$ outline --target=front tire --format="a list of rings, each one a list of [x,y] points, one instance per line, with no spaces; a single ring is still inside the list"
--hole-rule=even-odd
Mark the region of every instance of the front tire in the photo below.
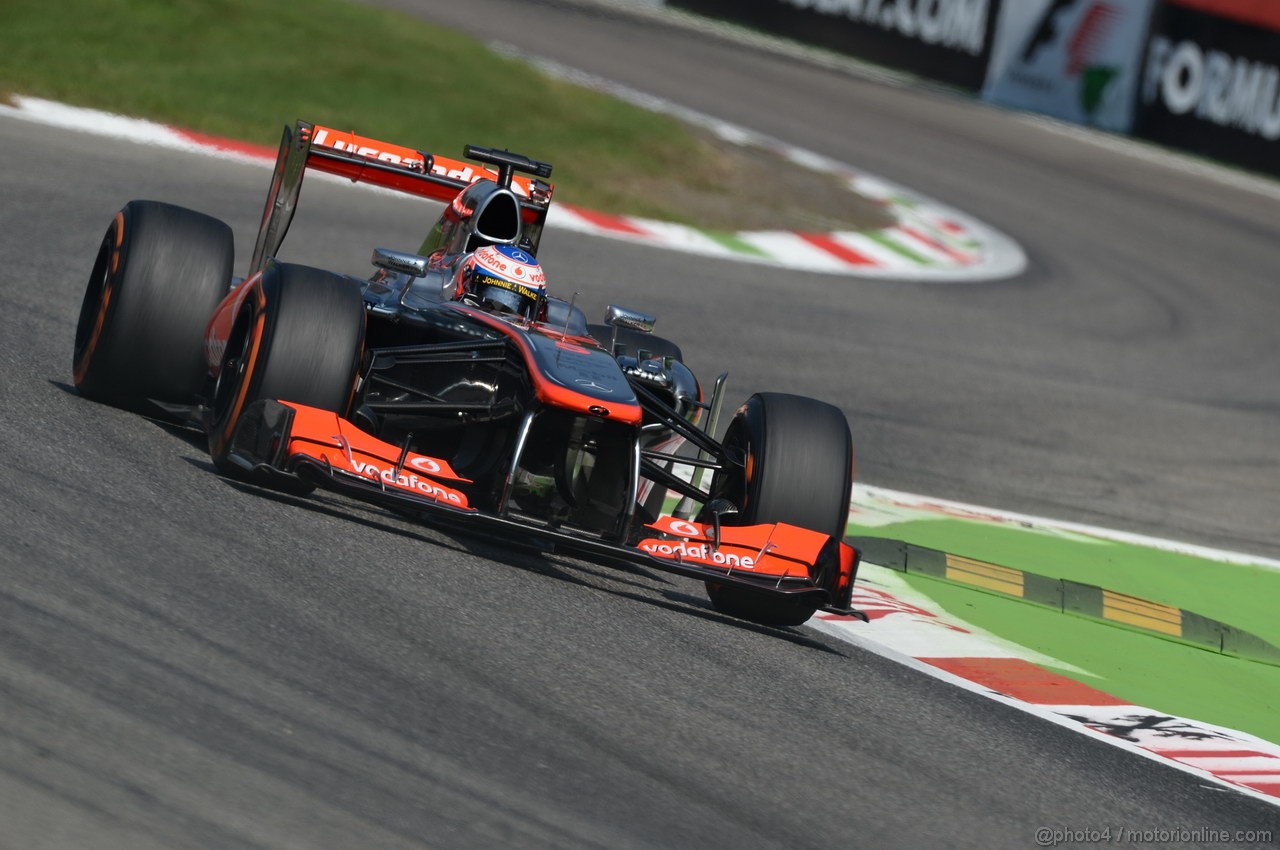
[[[717,473],[712,483],[711,497],[727,499],[740,509],[738,514],[723,517],[724,524],[786,523],[825,533],[838,541],[844,538],[853,477],[853,444],[847,420],[840,409],[815,399],[781,393],[762,393],[752,396],[731,421],[723,443],[728,451],[743,458],[743,470]],[[719,612],[768,626],[795,626],[806,622],[816,610],[817,604],[753,593],[735,586],[708,581],[705,586],[713,606]],[[832,578],[822,573],[828,566],[825,558],[810,576],[815,585],[826,587]]]
[[[347,414],[364,344],[365,320],[363,300],[356,284],[335,274],[303,266],[272,262],[265,270],[260,284],[247,293],[229,337],[213,392],[208,425],[210,453],[219,471],[240,479],[252,478],[228,458],[236,427],[244,410],[256,400],[274,399]]]
[[[116,215],[102,241],[81,306],[73,352],[73,378],[79,393],[87,398],[130,409],[146,409],[148,398],[186,406],[195,404],[208,372],[203,347],[205,329],[216,306],[231,287],[234,244],[231,228],[219,220],[188,209],[154,201],[133,200]]]

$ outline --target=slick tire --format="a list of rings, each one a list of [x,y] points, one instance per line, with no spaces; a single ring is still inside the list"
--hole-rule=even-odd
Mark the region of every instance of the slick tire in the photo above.
[[[365,313],[358,285],[330,272],[303,266],[273,262],[267,266],[259,284],[247,293],[231,330],[215,384],[207,425],[210,451],[215,466],[230,477],[253,482],[254,478],[228,459],[236,426],[244,410],[256,400],[275,399],[347,414],[364,345]],[[314,488],[301,484],[290,491],[302,494]]]
[[[118,212],[103,237],[82,302],[73,349],[73,378],[79,393],[88,398],[125,408],[148,410],[147,398],[182,405],[194,405],[205,384],[208,372],[203,347],[205,329],[216,307],[231,288],[234,245],[232,230],[220,220],[188,209],[154,201],[133,200]]]
[[[731,453],[739,453],[746,467],[735,475],[720,473],[712,480],[712,495],[730,500],[741,512],[723,517],[725,524],[745,525],[782,522],[819,531],[841,541],[845,535],[853,474],[853,446],[850,430],[843,412],[828,403],[805,397],[776,393],[762,393],[753,395],[735,415],[728,428],[723,443]],[[732,586],[709,581],[705,584],[713,607],[722,613],[768,626],[796,626],[808,621],[817,605],[757,594]],[[832,577],[818,574],[810,576],[818,586],[827,586]],[[825,558],[815,572],[828,568],[829,560]]]
[[[624,356],[639,357],[640,351],[650,352],[650,357],[660,359],[670,356],[678,361],[683,362],[681,349],[678,345],[662,337],[640,332],[630,328],[618,327],[617,331],[615,356]],[[607,350],[613,337],[614,330],[612,326],[601,324],[588,324],[588,331]]]

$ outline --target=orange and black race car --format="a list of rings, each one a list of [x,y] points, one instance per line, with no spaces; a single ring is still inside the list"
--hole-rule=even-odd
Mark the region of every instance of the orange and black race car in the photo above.
[[[592,325],[574,304],[548,295],[535,258],[551,199],[550,165],[508,152],[467,145],[464,162],[300,122],[286,126],[247,277],[233,278],[233,236],[227,224],[200,213],[156,201],[132,201],[116,214],[103,239],[84,297],[74,345],[74,382],[84,397],[193,424],[206,431],[213,462],[227,476],[302,495],[321,486],[461,529],[483,530],[604,563],[639,564],[704,581],[712,604],[721,612],[768,625],[798,625],[820,610],[857,615],[849,606],[860,553],[842,541],[852,481],[853,448],[844,413],[818,400],[780,393],[756,393],[733,416],[722,439],[715,439],[726,375],[719,375],[709,395],[683,361],[678,345],[653,335],[653,317],[612,305],[602,325]],[[376,249],[372,277],[361,279],[276,260],[308,170],[319,170],[446,203],[435,226],[417,252]]]

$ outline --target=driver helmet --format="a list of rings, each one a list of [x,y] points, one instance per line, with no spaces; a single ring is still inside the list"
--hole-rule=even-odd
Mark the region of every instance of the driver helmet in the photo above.
[[[505,314],[514,314],[531,321],[541,319],[545,312],[546,300],[546,279],[543,270],[531,253],[511,245],[480,247],[461,263],[453,296],[457,300]]]

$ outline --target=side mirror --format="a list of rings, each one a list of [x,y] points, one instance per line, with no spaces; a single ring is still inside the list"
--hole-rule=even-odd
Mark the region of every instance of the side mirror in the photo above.
[[[656,323],[656,317],[642,312],[611,304],[607,308],[604,321],[608,325],[615,327],[624,327],[644,333],[651,333]]]
[[[416,277],[425,276],[427,270],[428,258],[420,255],[383,248],[375,248],[372,257],[373,264],[390,271],[404,273]]]

